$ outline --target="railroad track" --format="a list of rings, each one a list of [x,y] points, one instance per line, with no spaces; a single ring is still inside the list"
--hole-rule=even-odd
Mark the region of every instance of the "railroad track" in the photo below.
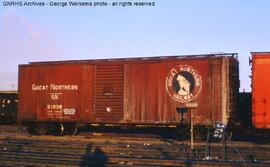
[[[244,142],[228,143],[227,154],[225,154],[224,148],[222,143],[211,143],[211,153],[209,158],[207,146],[205,142],[196,142],[194,150],[189,150],[189,141],[180,142],[174,139],[162,137],[158,135],[142,134],[99,133],[94,132],[88,133],[83,133],[78,136],[65,136],[61,137],[51,136],[31,136],[22,132],[16,125],[13,133],[8,127],[6,131],[0,131],[0,166],[270,166],[270,145],[258,145]],[[236,152],[235,147],[237,147],[241,155]],[[3,130],[7,127],[2,127]]]
[[[264,163],[260,162],[254,163],[237,159],[228,158],[228,162],[221,158],[223,153],[220,152],[220,147],[215,147],[212,151],[212,155],[220,158],[209,161],[203,160],[205,154],[204,147],[198,146],[197,150],[201,149],[201,152],[194,153],[185,145],[154,139],[150,141],[146,138],[140,138],[140,140],[118,139],[111,139],[99,137],[99,138],[88,139],[82,140],[79,136],[79,138],[74,137],[70,140],[64,140],[58,137],[51,137],[43,136],[38,139],[34,138],[22,139],[0,139],[0,162],[5,166],[19,166],[23,165],[28,166],[186,166],[190,165],[195,166],[228,166],[232,165],[243,166],[270,166],[266,161]],[[251,154],[253,150],[247,149],[249,152]],[[233,156],[231,152],[229,156]]]

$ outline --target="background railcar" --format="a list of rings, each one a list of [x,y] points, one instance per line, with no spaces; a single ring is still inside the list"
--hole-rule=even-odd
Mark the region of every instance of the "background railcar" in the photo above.
[[[191,73],[196,71],[195,80],[199,76],[201,77],[199,93],[196,99],[198,106],[195,112],[194,121],[196,125],[211,125],[217,122],[229,123],[234,124],[236,119],[237,102],[239,83],[238,61],[235,54],[226,54],[218,55],[213,54],[209,55],[179,56],[158,57],[96,60],[61,61],[51,62],[36,62],[23,65],[19,65],[19,112],[18,116],[21,123],[27,126],[30,131],[40,131],[43,133],[52,126],[63,134],[64,130],[77,131],[72,127],[87,123],[110,124],[126,124],[175,125],[179,122],[179,115],[175,110],[184,103],[179,101],[179,98],[187,99],[191,92],[185,92],[183,97],[178,91],[174,82],[172,85],[168,84],[169,77],[176,80],[176,76],[180,75],[179,69],[183,67],[189,69]],[[184,119],[187,124],[190,119],[190,114],[184,114]],[[193,84],[192,90],[197,86]]]
[[[17,117],[17,110],[18,96],[17,91],[0,91],[0,124],[5,124],[16,123]]]
[[[270,52],[252,52],[252,105],[252,122],[255,128],[263,130],[264,129],[269,129],[270,127],[270,88],[269,84],[270,78]]]

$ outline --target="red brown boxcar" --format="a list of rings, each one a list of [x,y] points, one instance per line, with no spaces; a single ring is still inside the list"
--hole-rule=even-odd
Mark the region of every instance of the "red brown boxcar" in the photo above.
[[[270,89],[269,85],[270,77],[270,52],[252,52],[252,105],[252,121],[255,128],[260,129],[269,129],[270,127]]]
[[[194,120],[197,125],[205,125],[212,124],[218,121],[227,123],[234,120],[237,106],[237,95],[239,87],[238,62],[236,58],[236,54],[228,54],[216,55],[212,54],[210,55],[180,56],[117,59],[95,60],[43,62],[31,63],[19,66],[19,118],[23,124],[34,126],[31,129],[37,128],[47,123],[60,123],[61,131],[69,122],[73,125],[78,123],[149,124],[176,125],[179,121],[179,115],[175,109],[186,102],[198,102],[198,107],[195,111],[195,115]],[[189,114],[185,114],[185,120],[189,121]],[[196,94],[191,92],[196,90]]]

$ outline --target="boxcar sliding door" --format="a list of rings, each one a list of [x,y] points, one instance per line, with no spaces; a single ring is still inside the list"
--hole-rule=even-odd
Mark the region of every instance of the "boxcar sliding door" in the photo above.
[[[118,123],[122,121],[123,120],[123,116],[124,100],[123,101],[124,93],[124,65],[122,64],[117,64],[107,65],[101,64],[95,66],[94,83],[94,110],[95,120],[96,122],[113,123]]]

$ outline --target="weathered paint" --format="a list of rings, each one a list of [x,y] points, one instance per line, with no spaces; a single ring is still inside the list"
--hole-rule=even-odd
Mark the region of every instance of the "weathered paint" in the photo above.
[[[74,61],[29,63],[28,65],[21,65],[19,68],[19,84],[20,112],[19,116],[21,120],[54,121],[73,121],[95,123],[124,123],[147,124],[174,124],[179,122],[179,115],[176,111],[177,107],[183,106],[183,102],[174,99],[168,92],[168,77],[173,69],[183,67],[190,67],[189,71],[194,74],[196,82],[201,82],[201,87],[196,87],[198,94],[191,102],[198,102],[198,108],[194,111],[195,124],[211,124],[219,121],[227,123],[235,111],[236,102],[231,99],[232,92],[237,92],[239,87],[238,68],[238,61],[232,56],[226,56],[205,55],[201,56],[183,57],[179,56],[147,58],[136,58],[104,60]],[[61,117],[48,117],[48,110],[52,108],[60,109],[66,108],[69,116]],[[185,114],[185,121],[190,122],[189,114]],[[183,94],[179,93],[179,98],[186,98],[185,96],[190,94]],[[57,98],[58,92],[60,96],[58,100],[52,99]],[[71,116],[74,111],[75,108],[75,115]],[[56,85],[53,89],[52,83]],[[48,106],[49,104],[57,106]]]
[[[237,63],[233,65],[238,66],[238,62],[233,59],[230,57],[207,57],[203,58],[186,58],[174,60],[156,62],[148,63],[150,62],[130,63],[126,65],[126,83],[125,87],[126,92],[125,99],[125,122],[144,123],[164,123],[179,122],[179,116],[175,108],[183,105],[182,104],[172,99],[168,94],[166,90],[166,77],[170,71],[181,64],[192,66],[199,72],[202,78],[202,90],[196,101],[200,104],[196,110],[195,123],[200,124],[205,124],[214,123],[218,121],[225,123],[229,121],[230,116],[236,109],[236,102],[230,101],[230,92],[234,92],[238,91],[239,85],[239,78],[234,81],[238,83],[232,86],[235,87],[230,87],[229,73],[230,63]],[[189,114],[185,114],[185,120],[189,122]],[[238,68],[236,68],[234,74],[238,75]]]
[[[95,67],[94,86],[94,110],[95,118],[94,116],[95,121],[100,122],[116,122],[114,123],[121,122],[123,119],[124,101],[124,92],[124,65],[122,64],[114,65],[96,65]]]
[[[58,64],[56,65],[20,65],[19,70],[19,119],[28,121],[32,120],[47,121],[71,121],[73,120],[90,121],[93,110],[92,103],[93,105],[93,98],[91,93],[93,90],[93,68],[87,65],[77,64]]]
[[[270,89],[269,85],[270,77],[269,72],[270,74],[270,52],[267,53],[263,52],[255,52],[250,54],[252,54],[252,107],[253,125],[257,128],[270,128]]]

